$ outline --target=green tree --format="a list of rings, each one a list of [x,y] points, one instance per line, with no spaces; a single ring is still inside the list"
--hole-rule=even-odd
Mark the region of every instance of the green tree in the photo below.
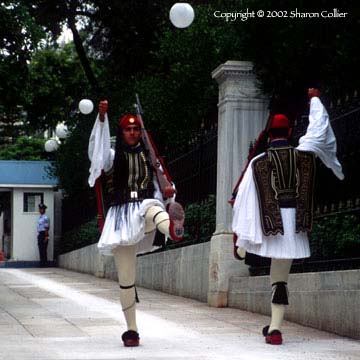
[[[28,80],[28,69],[27,64],[33,52],[39,45],[41,41],[45,38],[45,34],[29,13],[26,7],[19,1],[2,1],[0,8],[0,110],[0,123],[13,125],[20,121],[25,121],[24,116],[24,105],[26,101],[27,93],[26,85]],[[11,134],[15,129],[11,127],[10,132]]]
[[[22,1],[23,5],[26,6],[29,12],[39,25],[52,34],[53,44],[56,45],[56,40],[59,36],[65,24],[72,30],[74,44],[84,72],[89,83],[95,93],[99,90],[99,84],[91,65],[91,61],[88,56],[84,46],[82,37],[76,25],[78,16],[81,16],[86,19],[85,22],[90,18],[92,18],[95,9],[92,1],[74,0],[68,0],[64,1],[60,0],[46,1],[48,0],[36,0],[29,3],[26,1]]]
[[[45,140],[43,139],[27,137],[28,136],[23,136],[16,139],[15,143],[2,148],[0,148],[0,160],[48,160],[48,154],[45,152],[44,147]]]
[[[89,83],[84,75],[74,47],[72,43],[59,48],[47,47],[39,50],[33,55],[28,66],[29,71],[28,92],[27,103],[25,108],[28,114],[27,119],[28,119],[31,130],[44,130],[50,128],[54,128],[58,122],[64,121],[70,126],[74,125],[76,109],[79,101],[91,93]]]

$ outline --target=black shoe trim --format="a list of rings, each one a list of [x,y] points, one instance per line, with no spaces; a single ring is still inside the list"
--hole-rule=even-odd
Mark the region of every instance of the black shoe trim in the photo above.
[[[139,335],[136,331],[132,330],[129,330],[125,332],[122,335],[122,339],[123,341],[130,340],[140,340]]]
[[[264,337],[268,335],[268,331],[270,326],[268,325],[266,326],[262,329],[262,333]]]
[[[278,330],[275,329],[273,330],[269,333],[269,330],[270,326],[268,325],[266,326],[262,329],[262,333],[264,337],[274,335],[282,335],[282,333]]]
[[[282,335],[282,333],[278,330],[275,329],[273,330],[269,333],[268,332],[268,336],[275,335]]]

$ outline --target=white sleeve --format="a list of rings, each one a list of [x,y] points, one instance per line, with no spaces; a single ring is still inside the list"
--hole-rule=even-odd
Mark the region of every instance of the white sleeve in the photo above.
[[[252,162],[250,162],[238,189],[238,190],[233,209],[233,214],[232,229],[237,235],[239,239],[248,241],[254,244],[261,244],[263,239],[259,206],[259,202],[257,194],[255,182],[253,178]],[[256,159],[255,157],[252,161]]]
[[[332,170],[335,175],[341,180],[344,179],[344,175],[342,171],[342,167],[337,158],[337,148],[336,139],[330,123],[327,111],[318,97],[312,97],[310,105],[309,120],[309,124],[305,135],[300,138],[297,150],[313,152],[317,156],[318,156],[325,165]]]
[[[97,178],[101,175],[102,170],[107,171],[111,169],[113,162],[113,157],[110,150],[110,135],[109,124],[107,114],[105,114],[104,122],[100,122],[99,115],[97,117],[89,139],[88,154],[91,164],[89,171],[90,174],[88,180],[90,187],[93,187]]]

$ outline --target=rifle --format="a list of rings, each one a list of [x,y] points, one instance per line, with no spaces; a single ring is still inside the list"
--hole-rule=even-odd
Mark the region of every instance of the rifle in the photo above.
[[[141,124],[141,129],[142,139],[146,148],[149,152],[151,162],[156,173],[160,188],[163,194],[165,187],[171,186],[171,179],[169,174],[166,169],[163,159],[159,155],[156,147],[150,136],[145,128],[142,115],[143,113],[138,94],[136,94],[136,105],[135,103],[136,114]]]

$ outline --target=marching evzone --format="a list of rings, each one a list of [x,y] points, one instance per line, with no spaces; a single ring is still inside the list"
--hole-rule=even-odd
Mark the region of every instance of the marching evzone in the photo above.
[[[89,185],[93,186],[103,171],[111,181],[106,188],[109,205],[98,246],[101,253],[113,254],[117,270],[120,289],[120,298],[128,330],[122,334],[123,346],[139,346],[139,335],[136,320],[136,305],[137,297],[135,285],[136,263],[136,255],[142,253],[153,251],[165,243],[166,238],[170,238],[176,241],[182,240],[183,234],[184,212],[181,206],[174,201],[176,191],[173,184],[160,189],[158,176],[166,177],[167,172],[159,162],[155,170],[150,158],[149,149],[145,146],[142,136],[143,128],[142,119],[136,115],[125,115],[118,123],[115,152],[110,147],[110,134],[107,113],[108,105],[107,101],[101,101],[99,105],[99,112],[90,137],[89,146],[89,157],[91,161]],[[164,234],[161,241],[155,235],[157,230]]]
[[[232,228],[237,237],[236,245],[238,255],[243,258],[246,252],[264,257],[271,258],[270,279],[272,288],[271,309],[271,323],[262,330],[266,343],[277,345],[282,344],[281,327],[288,302],[288,292],[287,287],[288,277],[293,259],[310,257],[310,251],[307,233],[312,228],[313,208],[313,193],[315,170],[315,156],[319,156],[326,166],[332,169],[335,175],[340,179],[344,178],[341,166],[336,156],[336,140],[326,110],[320,100],[318,90],[312,88],[307,91],[310,99],[309,125],[306,134],[300,139],[298,148],[290,146],[288,140],[291,134],[290,124],[288,118],[282,114],[275,115],[270,123],[269,132],[270,143],[267,151],[253,158],[246,170],[238,189],[233,209],[233,219]]]

